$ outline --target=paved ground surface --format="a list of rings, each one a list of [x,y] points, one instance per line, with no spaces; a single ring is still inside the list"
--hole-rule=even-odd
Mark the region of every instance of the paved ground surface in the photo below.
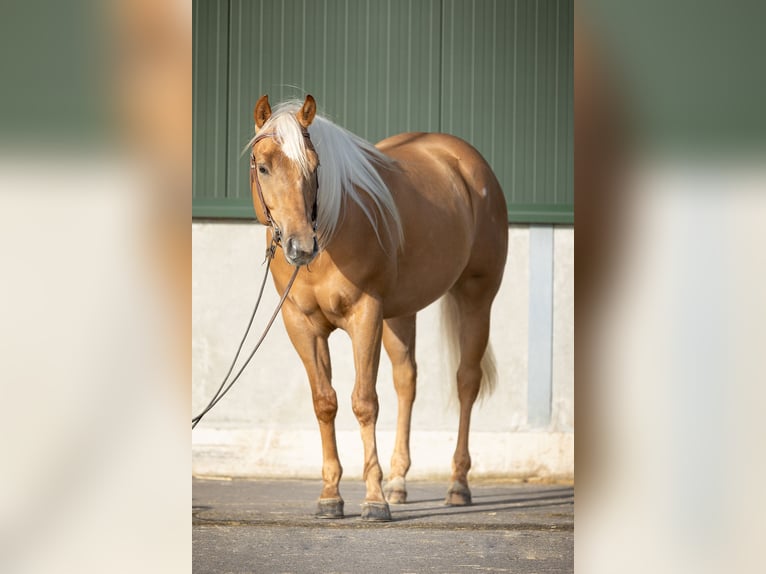
[[[391,506],[393,522],[369,524],[360,520],[360,505],[365,495],[362,481],[344,480],[341,484],[346,516],[343,520],[322,520],[312,517],[322,482],[290,480],[194,480],[193,484],[193,572],[198,573],[426,573],[501,572],[526,573],[573,573],[573,548],[574,488],[570,486],[476,482],[472,484],[473,505],[469,507],[447,507],[443,505],[447,482],[409,482],[409,503]]]

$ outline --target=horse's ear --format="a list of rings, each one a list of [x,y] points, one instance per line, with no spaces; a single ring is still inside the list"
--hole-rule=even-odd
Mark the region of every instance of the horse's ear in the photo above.
[[[262,95],[256,103],[254,110],[254,117],[256,129],[260,129],[271,116],[272,112],[268,99],[268,95]]]
[[[314,99],[311,95],[307,95],[303,107],[297,114],[297,118],[300,124],[303,128],[307,128],[312,122],[316,114],[316,103]]]

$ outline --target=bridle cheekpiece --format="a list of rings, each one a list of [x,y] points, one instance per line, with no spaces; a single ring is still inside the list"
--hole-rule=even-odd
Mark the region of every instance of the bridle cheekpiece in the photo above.
[[[281,232],[272,217],[264,198],[258,174],[258,168],[255,157],[254,151],[251,151],[250,162],[250,181],[251,189],[254,182],[256,187],[258,198],[266,218],[265,225],[273,229],[272,243],[279,246],[281,239]],[[318,175],[319,164],[317,164],[316,173],[316,189],[313,202],[311,216],[311,223],[315,233],[317,229],[317,221],[318,209],[317,204],[319,188],[319,173]],[[252,144],[252,150],[262,140],[268,138],[278,139],[275,132],[264,132],[256,136]],[[316,152],[307,129],[303,127],[302,132],[307,148]],[[273,246],[270,250],[273,257]]]

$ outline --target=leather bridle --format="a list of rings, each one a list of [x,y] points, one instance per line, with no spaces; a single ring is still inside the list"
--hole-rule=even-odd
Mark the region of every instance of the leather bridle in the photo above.
[[[265,225],[273,228],[273,242],[279,246],[281,239],[281,232],[279,228],[276,224],[266,203],[263,195],[261,185],[258,176],[258,168],[255,157],[254,149],[258,142],[264,139],[269,138],[277,139],[276,132],[266,132],[257,135],[253,141],[250,162],[250,181],[251,189],[254,182],[256,187],[258,198],[266,218]],[[317,205],[319,186],[319,174],[318,176],[319,162],[315,172],[316,182],[316,190],[314,196],[314,201],[312,206],[311,219],[312,228],[316,233],[317,225],[317,213],[318,209]],[[307,148],[316,152],[307,129],[303,128],[302,132]]]

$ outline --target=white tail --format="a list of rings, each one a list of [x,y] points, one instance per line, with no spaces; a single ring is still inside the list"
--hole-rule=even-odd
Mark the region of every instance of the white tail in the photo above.
[[[442,330],[446,337],[450,371],[451,376],[456,376],[460,354],[459,342],[460,324],[457,301],[449,292],[442,297],[441,306]],[[497,372],[495,359],[491,344],[489,342],[481,361],[482,379],[477,399],[480,401],[492,394],[497,383]],[[457,392],[457,384],[452,384],[452,397],[456,400]]]

